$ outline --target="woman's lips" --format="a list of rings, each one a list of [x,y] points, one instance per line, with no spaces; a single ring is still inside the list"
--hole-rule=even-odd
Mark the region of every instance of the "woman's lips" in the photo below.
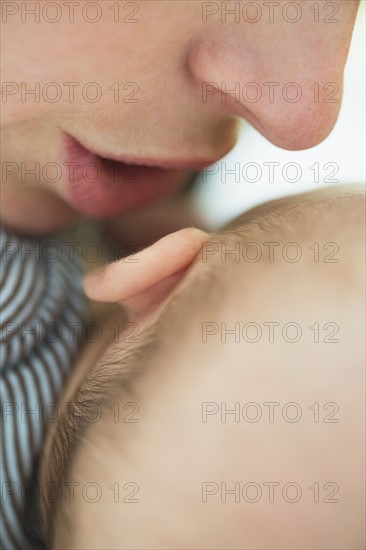
[[[171,168],[172,160],[164,163],[167,167],[154,166],[152,159],[148,160],[149,165],[139,164],[128,159],[128,162],[103,157],[87,149],[71,136],[66,136],[66,160],[63,164],[68,167],[67,196],[74,209],[83,214],[94,217],[105,217],[112,216],[125,211],[141,207],[167,195],[184,184],[187,180],[193,169],[184,168],[176,169]]]

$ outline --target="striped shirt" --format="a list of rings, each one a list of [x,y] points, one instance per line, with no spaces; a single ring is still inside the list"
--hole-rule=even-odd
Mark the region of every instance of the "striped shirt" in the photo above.
[[[80,347],[83,322],[86,318],[86,304],[81,285],[81,264],[76,258],[70,257],[70,251],[60,240],[45,238],[38,240],[20,237],[2,228],[0,234],[1,238],[0,261],[0,355],[1,423],[1,527],[1,547],[7,550],[44,548],[38,513],[41,489],[38,485],[38,460],[47,424],[57,421],[57,401]]]

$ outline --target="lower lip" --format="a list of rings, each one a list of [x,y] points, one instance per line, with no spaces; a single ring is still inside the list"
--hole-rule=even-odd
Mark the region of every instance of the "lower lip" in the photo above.
[[[75,210],[87,216],[103,218],[142,207],[169,194],[183,185],[186,181],[190,172],[186,170],[176,170],[130,164],[101,158],[85,148],[78,141],[67,135],[66,152],[66,166],[69,166],[68,189],[68,199]]]

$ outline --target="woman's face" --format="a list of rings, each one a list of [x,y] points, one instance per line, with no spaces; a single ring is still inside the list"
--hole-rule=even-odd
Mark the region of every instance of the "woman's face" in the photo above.
[[[246,119],[274,144],[287,149],[301,149],[314,146],[326,137],[335,123],[340,107],[343,73],[358,5],[358,0],[275,2],[173,0],[115,1],[90,2],[82,0],[76,2],[1,2],[3,39],[2,58],[3,73],[2,96],[2,220],[22,229],[45,231],[62,226],[78,212],[94,217],[105,217],[138,207],[164,196],[182,185],[193,172],[225,155],[235,144],[238,116]]]

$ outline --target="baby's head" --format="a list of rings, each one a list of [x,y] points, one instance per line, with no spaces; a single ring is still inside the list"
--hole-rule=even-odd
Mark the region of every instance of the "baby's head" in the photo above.
[[[86,282],[86,291],[93,299],[125,303],[131,321],[123,331],[124,313],[118,311],[102,322],[103,340],[86,349],[62,400],[72,404],[58,425],[50,431],[43,462],[42,478],[43,514],[50,547],[55,548],[361,548],[363,528],[362,418],[363,244],[360,236],[364,221],[363,198],[358,192],[338,189],[272,202],[245,214],[220,233],[209,235],[190,229],[165,238],[134,257],[117,262]]]

